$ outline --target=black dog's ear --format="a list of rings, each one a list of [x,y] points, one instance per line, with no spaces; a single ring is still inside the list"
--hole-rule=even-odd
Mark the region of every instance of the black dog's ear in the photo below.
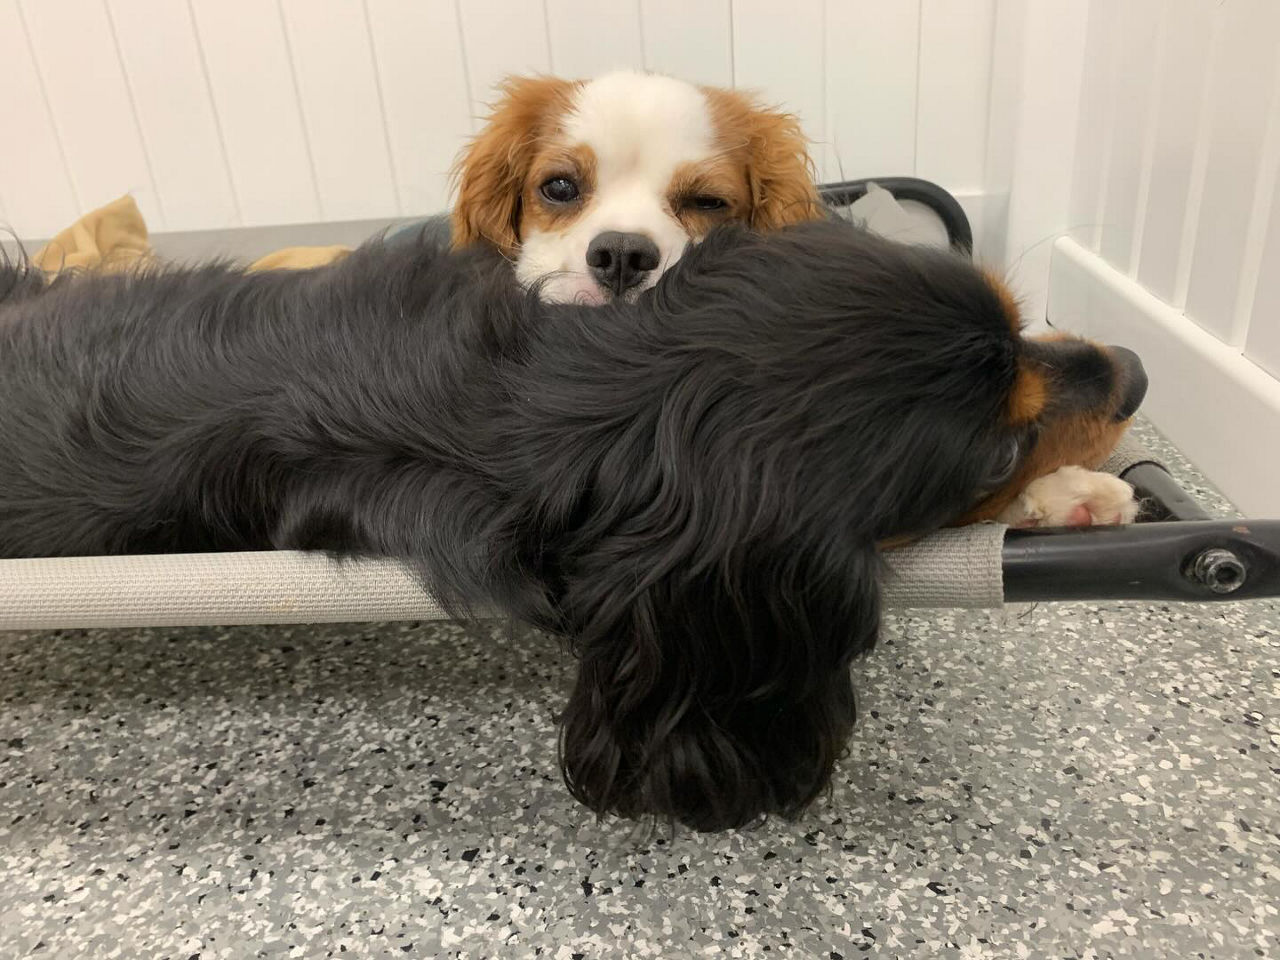
[[[616,606],[610,596],[629,596],[625,579],[597,578],[589,594],[572,598],[571,607],[591,615],[579,631],[580,673],[562,722],[561,769],[573,795],[597,812],[676,821],[699,831],[743,827],[767,815],[796,816],[825,788],[855,722],[855,704],[849,668],[852,657],[874,645],[879,625],[878,557],[870,543],[861,549],[832,545],[827,557],[799,556],[790,551],[740,551],[729,561],[690,577],[685,567],[667,574]]]

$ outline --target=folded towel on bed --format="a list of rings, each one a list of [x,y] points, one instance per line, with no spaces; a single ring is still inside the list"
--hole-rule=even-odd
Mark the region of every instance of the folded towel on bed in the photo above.
[[[31,259],[34,265],[51,274],[72,268],[112,271],[127,269],[138,263],[154,257],[145,220],[132,197],[126,195],[85,215],[55,236]],[[351,251],[346,246],[298,246],[281,249],[265,256],[251,264],[250,270],[285,269],[305,269],[333,262]]]

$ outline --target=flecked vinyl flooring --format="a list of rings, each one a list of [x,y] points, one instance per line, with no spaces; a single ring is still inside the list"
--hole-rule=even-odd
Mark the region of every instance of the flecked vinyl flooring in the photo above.
[[[0,633],[0,958],[529,957],[1259,957],[1280,955],[1280,617],[1275,602],[1220,605],[1087,603],[889,617],[881,646],[855,669],[863,713],[830,795],[799,821],[720,835],[641,834],[616,821],[597,822],[571,801],[556,773],[554,721],[573,668],[551,639],[498,625],[410,624]],[[1144,427],[1145,436],[1210,506],[1229,508],[1165,442]]]

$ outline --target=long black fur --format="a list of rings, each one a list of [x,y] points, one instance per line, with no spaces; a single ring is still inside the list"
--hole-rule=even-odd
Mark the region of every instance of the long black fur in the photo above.
[[[879,622],[877,541],[939,527],[971,506],[1007,449],[1002,415],[1021,346],[994,291],[973,267],[949,254],[901,246],[828,222],[761,236],[726,228],[690,251],[639,303],[594,307],[544,304],[513,286],[508,266],[491,252],[369,245],[328,269],[251,274],[223,265],[42,281],[14,266],[0,273],[0,553],[3,557],[298,547],[405,558],[456,612],[491,605],[567,637],[581,668],[562,723],[562,770],[573,794],[596,811],[671,818],[704,830],[800,812],[826,785],[856,717],[848,664],[875,642]]]

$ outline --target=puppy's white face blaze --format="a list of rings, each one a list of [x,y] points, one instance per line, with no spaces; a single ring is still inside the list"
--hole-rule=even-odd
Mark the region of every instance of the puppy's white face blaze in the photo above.
[[[550,301],[600,303],[616,293],[630,298],[654,284],[661,272],[679,259],[689,241],[701,235],[677,210],[682,175],[708,165],[716,155],[716,138],[711,109],[703,92],[690,84],[661,76],[617,72],[586,83],[576,89],[572,109],[560,124],[556,147],[579,169],[558,169],[559,157],[535,170],[525,193],[526,206],[516,263],[517,277],[527,285],[542,280],[542,297]],[[605,287],[598,276],[601,252],[595,255],[596,272],[587,261],[592,241],[609,233],[633,236],[632,242],[656,246],[657,268],[635,271],[641,275],[620,290]],[[556,205],[540,193],[541,184],[553,176],[566,176],[581,191],[578,200]]]

